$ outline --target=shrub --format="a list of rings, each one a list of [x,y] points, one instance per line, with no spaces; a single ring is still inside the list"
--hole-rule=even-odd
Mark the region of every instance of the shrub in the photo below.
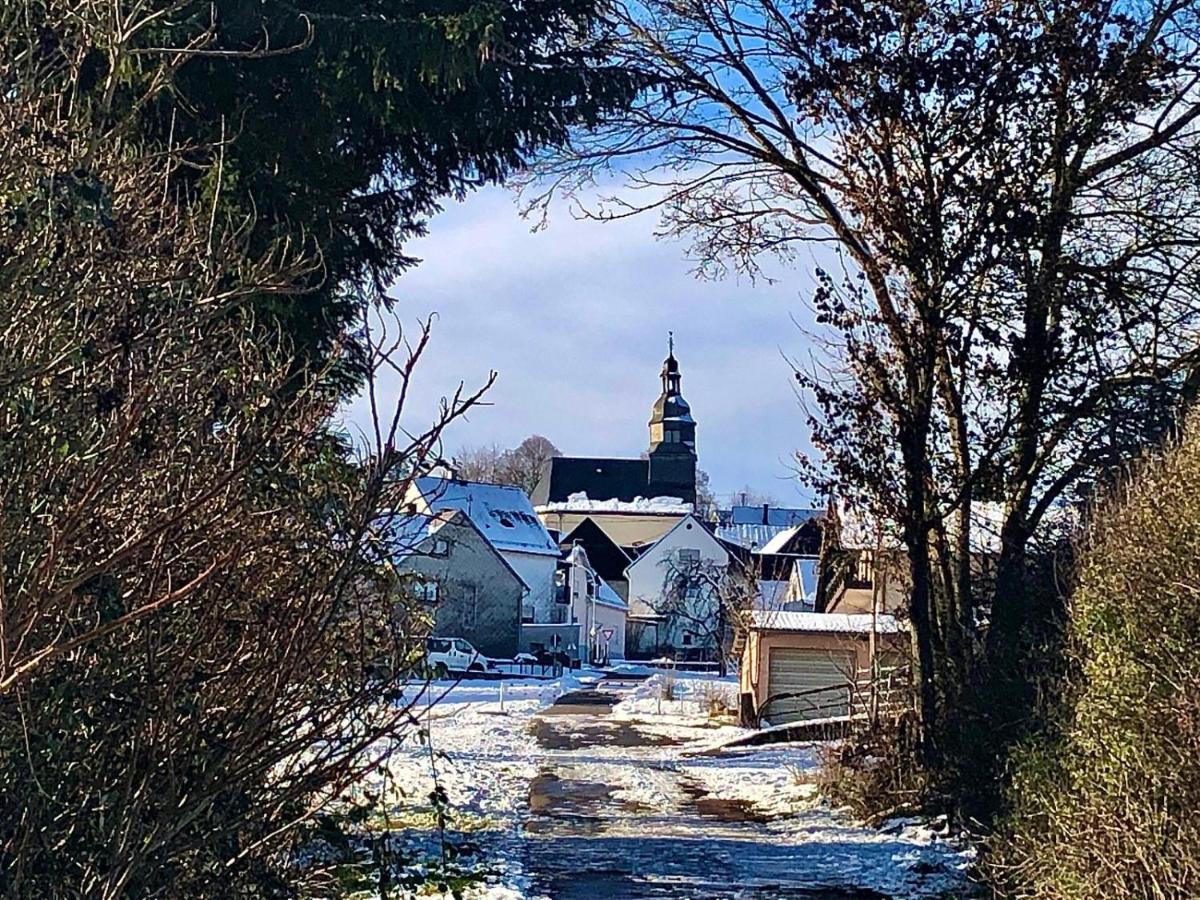
[[[876,823],[891,817],[920,811],[929,796],[929,780],[919,760],[917,722],[914,714],[906,714],[898,717],[883,719],[877,726],[854,731],[844,740],[829,744],[823,749],[817,783],[822,795],[834,806],[849,808],[858,819]]]
[[[701,681],[696,684],[693,693],[694,699],[710,718],[718,718],[736,711],[737,705],[737,693],[731,686],[717,682]]]
[[[991,871],[1013,893],[1051,898],[1167,898],[1200,896],[1200,827],[1195,812],[1200,803],[1200,662],[1195,641],[1200,628],[1200,436],[1194,423],[1188,435],[1161,459],[1145,464],[1131,486],[1099,513],[1081,560],[1078,589],[1072,599],[1068,650],[1076,672],[1065,687],[1067,700],[1051,732],[1023,746],[1014,759],[1009,815],[995,841]]]

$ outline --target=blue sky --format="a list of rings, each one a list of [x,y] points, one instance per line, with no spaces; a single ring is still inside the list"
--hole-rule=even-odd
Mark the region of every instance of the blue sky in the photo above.
[[[792,455],[808,448],[808,437],[786,358],[804,356],[808,340],[792,319],[806,320],[804,303],[814,262],[804,252],[793,268],[772,270],[776,282],[701,281],[692,276],[684,245],[654,239],[655,220],[649,216],[612,223],[577,221],[564,206],[552,210],[548,228],[535,234],[520,217],[512,192],[489,188],[447,208],[430,222],[430,235],[405,249],[424,260],[394,286],[398,315],[405,324],[436,311],[433,338],[419,369],[406,419],[413,427],[434,415],[439,400],[464,380],[469,387],[484,381],[490,368],[499,372],[487,406],[476,410],[447,434],[447,449],[478,444],[514,445],[532,432],[546,435],[567,455],[635,456],[647,447],[649,410],[657,395],[668,330],[674,330],[685,395],[697,420],[699,459],[719,496],[749,486],[785,502],[799,502],[805,494],[789,474]],[[366,423],[366,404],[360,400],[348,410],[350,424]],[[385,400],[396,385],[384,383]]]

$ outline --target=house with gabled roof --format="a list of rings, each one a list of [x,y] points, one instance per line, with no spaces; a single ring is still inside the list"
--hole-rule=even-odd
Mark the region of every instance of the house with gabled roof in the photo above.
[[[568,552],[572,547],[579,546],[585,550],[592,569],[623,599],[628,600],[628,585],[626,570],[635,557],[632,551],[619,544],[589,516],[559,539],[559,547]]]
[[[465,513],[483,536],[492,544],[528,587],[522,618],[528,621],[548,622],[553,611],[556,567],[562,552],[534,510],[528,496],[520,487],[432,476],[415,478],[406,498],[406,512],[426,515],[454,510]]]
[[[644,550],[626,569],[629,606],[629,628],[626,639],[626,653],[632,658],[654,656],[670,653],[684,657],[710,658],[716,649],[705,645],[708,636],[678,617],[664,612],[670,605],[666,596],[675,573],[694,567],[707,566],[714,570],[726,570],[738,549],[719,540],[705,523],[689,513],[657,541]],[[718,613],[715,606],[711,615],[715,618]]]
[[[464,511],[449,509],[428,514],[416,513],[392,519],[385,531],[388,555],[401,590],[417,600],[433,620],[433,636],[464,638],[486,656],[510,658],[517,653],[520,643],[521,617],[527,586],[507,560]]]

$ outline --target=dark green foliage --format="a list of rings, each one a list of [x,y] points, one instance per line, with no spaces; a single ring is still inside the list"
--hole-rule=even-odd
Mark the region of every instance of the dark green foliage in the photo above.
[[[174,75],[174,89],[149,105],[134,127],[156,139],[206,146],[233,135],[220,172],[222,199],[232,214],[253,215],[256,250],[279,238],[313,242],[321,253],[322,269],[313,276],[313,292],[300,299],[266,303],[305,348],[320,355],[353,313],[361,291],[378,297],[413,260],[402,252],[405,240],[423,232],[423,220],[445,196],[460,198],[474,186],[498,182],[547,144],[562,144],[570,126],[592,122],[601,112],[630,98],[631,80],[619,70],[604,67],[602,50],[589,42],[595,0],[410,0],[401,3],[382,0],[218,0],[211,39],[205,52],[273,50],[265,57],[198,56]],[[209,3],[196,3],[173,26],[148,29],[140,39],[148,45],[177,45],[209,26]]]

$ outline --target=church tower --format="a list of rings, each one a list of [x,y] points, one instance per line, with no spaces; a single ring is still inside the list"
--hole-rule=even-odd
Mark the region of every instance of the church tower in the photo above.
[[[673,353],[673,334],[669,334],[669,352],[661,371],[662,391],[653,408],[650,421],[649,476],[650,496],[673,496],[689,503],[696,502],[696,425],[688,404],[681,395],[681,379],[678,362]]]

